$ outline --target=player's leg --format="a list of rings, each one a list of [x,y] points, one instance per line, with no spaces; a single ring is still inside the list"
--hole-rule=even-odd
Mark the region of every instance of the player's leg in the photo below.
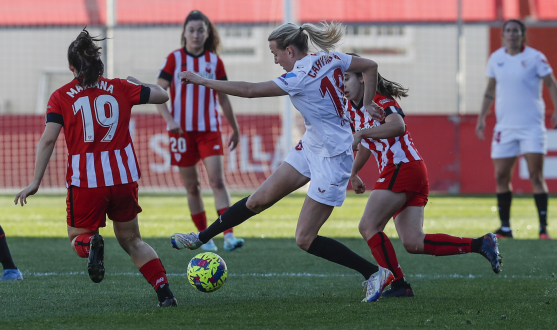
[[[527,153],[523,155],[527,163],[529,172],[529,176],[533,191],[535,203],[538,211],[540,225],[539,232],[539,239],[551,239],[547,232],[547,220],[548,198],[548,190],[546,182],[543,176],[543,167],[545,156],[543,153]]]
[[[213,192],[217,212],[219,216],[223,214],[227,210],[230,205],[230,195],[225,182],[223,163],[223,156],[219,155],[214,155],[202,159],[206,169],[210,185]],[[244,240],[240,238],[236,238],[233,233],[233,227],[224,231],[224,250],[231,251],[241,247],[244,245]]]
[[[113,227],[115,235],[120,245],[130,256],[135,265],[140,271],[148,282],[152,285],[157,294],[159,302],[159,307],[177,306],[176,300],[169,287],[165,269],[153,248],[142,240],[139,229],[137,215],[133,220],[125,222],[114,221]]]
[[[501,223],[501,227],[496,232],[497,237],[504,238],[513,238],[510,222],[510,212],[512,200],[512,187],[511,182],[512,174],[517,157],[510,157],[508,158],[494,158],[493,161],[495,171],[497,202],[499,216]]]
[[[98,233],[98,229],[105,226],[106,220],[106,210],[110,194],[109,188],[105,187],[93,188],[87,188],[70,186],[68,189],[67,202],[67,223],[68,237],[71,243],[72,248],[77,255],[88,260],[87,266],[90,279],[97,284],[102,281],[105,273],[104,262],[104,238]]]
[[[414,254],[427,254],[437,256],[445,256],[469,253],[478,253],[484,256],[490,262],[495,273],[499,273],[501,265],[501,258],[499,254],[497,243],[497,239],[494,234],[490,233],[475,239],[462,237],[458,237],[440,233],[436,234],[424,234],[422,230],[424,214],[424,206],[408,206],[397,215],[395,219],[396,228],[402,243],[407,252]]]
[[[390,190],[384,189],[376,189],[371,192],[359,225],[359,229],[362,236],[366,241],[374,258],[381,267],[389,270],[393,275],[393,281],[394,285],[401,285],[405,283],[404,275],[399,263],[393,246],[390,240],[383,232],[386,225],[394,214],[406,204],[406,195],[403,193],[396,193]]]
[[[205,230],[197,234],[193,233],[189,234],[175,234],[171,237],[171,241],[175,249],[189,248],[188,249],[196,249],[202,244],[228,229],[236,226],[242,223],[246,220],[268,208],[287,195],[301,187],[309,181],[308,177],[303,175],[291,165],[285,161],[272,173],[252,195],[244,198],[233,205],[212,224]]]
[[[17,280],[23,280],[21,272],[16,266],[13,261],[9,248],[7,244],[6,236],[2,227],[0,225],[0,262],[3,267],[3,273],[0,281]]]
[[[197,164],[185,167],[180,166],[179,171],[183,182],[187,192],[187,198],[192,220],[198,231],[204,231],[207,227],[207,219],[201,192],[201,185],[199,173],[199,168]],[[216,251],[218,250],[214,242],[211,240],[202,246],[202,249],[206,251]]]

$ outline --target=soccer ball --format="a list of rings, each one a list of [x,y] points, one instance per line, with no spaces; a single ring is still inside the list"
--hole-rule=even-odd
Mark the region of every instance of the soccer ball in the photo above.
[[[228,271],[227,272],[227,267],[223,259],[215,253],[209,252],[205,252],[199,254],[192,258],[187,267],[187,276],[190,283],[193,287],[202,292],[212,292],[222,287],[226,280]]]

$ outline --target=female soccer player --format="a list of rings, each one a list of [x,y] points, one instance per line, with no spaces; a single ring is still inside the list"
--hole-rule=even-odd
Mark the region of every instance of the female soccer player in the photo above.
[[[526,45],[526,27],[520,20],[508,20],[503,24],[502,35],[503,47],[492,53],[488,61],[487,70],[488,81],[476,127],[476,134],[480,140],[484,140],[485,120],[495,95],[496,122],[491,147],[491,157],[494,163],[498,207],[501,226],[496,232],[498,238],[513,238],[510,223],[510,210],[512,198],[511,176],[518,156],[522,154],[527,163],[540,223],[539,239],[551,239],[547,231],[548,190],[543,174],[544,157],[547,152],[547,139],[544,119],[545,105],[542,96],[542,80],[548,87],[555,109],[551,122],[552,128],[557,128],[557,84],[551,67],[542,53]]]
[[[381,294],[387,297],[413,297],[414,293],[410,285],[406,282],[391,242],[383,232],[388,221],[393,217],[397,231],[404,247],[409,253],[442,256],[474,252],[479,253],[489,260],[495,273],[499,273],[501,264],[496,237],[490,233],[476,239],[457,237],[444,234],[424,234],[422,229],[424,214],[424,208],[428,199],[429,187],[426,167],[414,144],[403,119],[404,113],[394,98],[407,97],[407,91],[400,84],[387,80],[379,75],[374,102],[384,108],[385,118],[379,121],[372,118],[366,111],[364,95],[366,81],[361,73],[346,72],[345,77],[345,96],[350,102],[348,109],[355,132],[353,146],[357,151],[350,179],[353,188],[358,195],[366,191],[365,185],[357,175],[372,153],[376,158],[381,176],[373,187],[359,225],[359,230],[369,247],[379,266],[389,269],[395,277],[390,289]]]
[[[182,48],[174,51],[167,58],[156,83],[165,89],[170,88],[171,104],[170,113],[165,102],[156,107],[166,121],[170,139],[171,164],[178,166],[187,194],[187,199],[193,222],[199,231],[206,229],[207,223],[201,192],[198,164],[201,159],[207,172],[211,188],[213,192],[218,215],[222,214],[230,205],[230,196],[225,183],[223,165],[223,146],[221,134],[221,121],[217,107],[217,99],[233,131],[229,139],[228,145],[231,151],[235,149],[239,140],[239,128],[227,95],[205,87],[192,85],[187,86],[181,84],[179,75],[181,71],[189,70],[209,79],[227,80],[224,64],[216,54],[220,41],[216,28],[208,18],[201,12],[194,10],[186,18],[181,36]],[[224,232],[224,250],[231,251],[243,246],[245,240],[234,237],[232,228]],[[212,239],[201,248],[210,251],[218,251]]]
[[[128,129],[132,105],[148,103],[157,104],[168,101],[168,95],[160,86],[142,83],[129,76],[127,80],[103,78],[104,65],[100,58],[100,48],[94,43],[103,40],[94,38],[84,29],[68,48],[69,68],[76,78],[52,94],[47,106],[46,127],[38,146],[33,181],[29,186],[16,195],[14,203],[27,204],[27,197],[37,192],[62,127],[65,133],[68,150],[68,167],[66,181],[68,189],[67,202],[67,221],[68,237],[74,250],[79,257],[88,258],[88,272],[92,281],[98,283],[104,279],[104,241],[99,232],[99,227],[106,227],[106,214],[113,222],[114,231],[120,245],[131,257],[133,262],[156,291],[160,307],[176,306],[176,300],[169,288],[165,270],[155,251],[140,238],[137,213],[142,212],[138,202],[138,185],[136,181],[141,177],[130,133]]]
[[[388,270],[375,266],[349,249],[338,241],[318,235],[319,230],[329,217],[335,206],[341,206],[344,200],[353,159],[351,130],[348,121],[344,116],[344,71],[363,71],[363,79],[367,82],[363,100],[366,105],[371,104],[377,80],[377,64],[372,61],[332,51],[333,47],[342,37],[344,27],[338,23],[324,24],[320,27],[306,23],[299,27],[294,24],[288,23],[281,25],[268,36],[269,46],[275,60],[287,73],[271,81],[256,83],[222,81],[207,79],[188,71],[180,73],[183,83],[200,85],[231,95],[250,98],[288,95],[305,120],[306,131],[301,140],[290,152],[285,160],[254,193],[233,205],[208,228],[198,234],[175,234],[170,238],[175,249],[187,248],[191,250],[196,249],[219,233],[237,225],[268,208],[290,193],[311,181],[306,198],[299,217],[296,232],[296,241],[299,247],[312,254],[360,272],[365,277],[366,295],[365,301],[373,301],[378,298],[379,286],[376,279],[387,277]],[[315,54],[308,54],[308,39],[322,51]]]

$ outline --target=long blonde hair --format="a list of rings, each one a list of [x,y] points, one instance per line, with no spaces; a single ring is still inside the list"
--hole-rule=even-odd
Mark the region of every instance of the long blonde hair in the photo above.
[[[327,52],[334,50],[335,46],[341,39],[345,32],[345,28],[341,23],[335,22],[328,23],[323,21],[319,27],[309,23],[305,23],[300,26],[290,23],[283,24],[274,30],[268,37],[268,41],[275,41],[278,49],[283,50],[290,45],[294,46],[299,50],[306,53],[309,49],[308,38],[314,46]]]

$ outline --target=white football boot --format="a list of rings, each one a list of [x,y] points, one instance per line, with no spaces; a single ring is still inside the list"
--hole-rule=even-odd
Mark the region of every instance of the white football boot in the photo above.
[[[239,248],[243,247],[244,243],[244,239],[238,238],[235,237],[233,233],[228,233],[224,235],[224,249],[227,251],[232,251]]]
[[[387,269],[379,267],[379,271],[370,276],[370,278],[362,283],[366,292],[366,297],[361,302],[372,302],[376,301],[380,298],[382,293],[385,288],[393,282],[394,278],[393,274]]]
[[[193,233],[185,234],[177,233],[173,234],[170,238],[173,248],[177,250],[184,249],[186,248],[190,250],[196,250],[204,244],[199,240],[198,233]]]

